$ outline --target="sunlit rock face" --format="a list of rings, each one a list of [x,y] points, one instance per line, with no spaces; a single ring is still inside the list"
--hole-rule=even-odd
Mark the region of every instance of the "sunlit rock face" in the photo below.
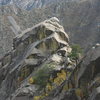
[[[23,100],[28,99],[33,100],[34,94],[35,92],[36,94],[36,87],[33,85],[29,84],[28,79],[29,81],[30,76],[32,76],[35,72],[37,70],[46,64],[55,63],[57,64],[54,69],[55,72],[64,68],[65,61],[67,61],[67,58],[68,52],[71,52],[71,49],[68,43],[69,42],[69,38],[67,34],[68,33],[65,33],[64,29],[60,24],[59,20],[55,17],[40,23],[32,27],[25,30],[20,34],[16,35],[16,36],[13,41],[13,47],[12,51],[8,53],[3,57],[0,60],[0,88],[0,100]]]

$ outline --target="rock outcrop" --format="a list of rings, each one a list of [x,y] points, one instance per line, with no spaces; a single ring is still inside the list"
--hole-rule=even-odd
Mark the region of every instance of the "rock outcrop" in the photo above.
[[[98,13],[100,10],[100,0],[45,0],[46,1],[53,1],[53,3],[46,4],[45,6],[39,9],[34,8],[30,11],[26,11],[17,7],[14,5],[12,5],[0,6],[0,56],[4,55],[4,54],[10,50],[11,50],[13,37],[15,36],[15,35],[12,29],[13,25],[11,23],[8,18],[10,16],[14,18],[16,22],[20,27],[21,30],[24,30],[36,24],[41,22],[42,21],[55,16],[55,17],[59,18],[61,22],[69,36],[71,41],[71,43],[76,43],[81,45],[84,49],[86,51],[94,45],[95,43],[100,42],[100,38],[99,40],[100,34],[100,13]],[[21,5],[22,9],[24,7],[19,2],[27,1],[31,1],[33,2],[34,0],[14,0],[12,0],[17,2]],[[0,0],[1,1],[12,1],[10,0]],[[39,0],[40,1],[45,1],[43,0]],[[37,0],[35,0],[36,1],[39,1]],[[25,4],[24,6],[26,6]]]
[[[100,45],[96,46],[93,47],[85,56],[75,68],[69,78],[65,81],[58,87],[53,91],[52,92],[45,100],[100,100],[100,69],[99,71],[100,63]]]
[[[26,100],[28,99],[33,100],[33,98],[36,93],[35,94],[36,87],[33,85],[29,84],[28,80],[32,77],[32,74],[34,77],[34,73],[43,66],[44,66],[47,64],[57,63],[54,69],[51,71],[55,71],[55,73],[63,68],[64,68],[65,60],[67,61],[67,56],[68,52],[71,52],[71,49],[69,45],[68,44],[69,38],[67,34],[65,32],[63,28],[59,23],[59,21],[58,19],[54,17],[39,24],[31,28],[27,29],[20,34],[15,37],[13,41],[13,50],[5,55],[0,61],[0,100]]]
[[[55,17],[40,23],[31,28],[29,28],[24,31],[20,34],[17,35],[13,40],[13,47],[12,51],[8,53],[3,57],[0,60],[0,100],[100,100],[100,67],[100,44],[98,43],[93,47],[89,51],[81,60],[77,65],[75,61],[70,58],[69,54],[70,54],[72,50],[69,45],[69,38],[63,27],[60,24],[59,20]]]

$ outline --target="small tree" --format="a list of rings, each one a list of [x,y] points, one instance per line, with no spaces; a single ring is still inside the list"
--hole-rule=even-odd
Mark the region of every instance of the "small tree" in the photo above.
[[[76,63],[76,65],[78,60],[79,60],[81,54],[82,56],[82,52],[83,52],[81,47],[77,44],[75,44],[71,46],[72,50],[70,54],[69,52],[69,57],[77,62]]]

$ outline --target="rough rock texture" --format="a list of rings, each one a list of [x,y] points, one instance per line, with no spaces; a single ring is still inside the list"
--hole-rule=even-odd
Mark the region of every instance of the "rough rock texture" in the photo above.
[[[29,84],[29,82],[28,81],[31,75],[34,75],[34,72],[40,68],[44,65],[53,62],[57,62],[58,65],[55,68],[55,70],[59,70],[64,67],[63,66],[66,59],[67,61],[67,53],[72,51],[68,44],[69,38],[67,34],[65,32],[63,28],[59,23],[59,21],[58,19],[54,17],[39,24],[31,28],[27,29],[21,33],[22,34],[16,36],[13,41],[13,50],[5,55],[0,61],[0,100],[33,100],[33,98],[35,91],[36,87],[33,85]],[[61,64],[62,66],[62,67],[60,66]]]
[[[87,54],[76,67],[73,71],[69,78],[69,80],[68,78],[65,82],[64,81],[62,85],[58,87],[53,91],[51,93],[45,100],[100,100],[100,67],[99,69],[100,65],[100,45],[97,45],[91,49]]]
[[[0,6],[0,55],[4,54],[10,50],[11,50],[13,37],[16,35],[16,26],[15,28],[11,28],[15,25],[11,24],[12,21],[9,21],[8,16],[12,16],[17,23],[20,27],[21,31],[33,26],[33,24],[36,24],[42,21],[48,19],[46,18],[54,17],[54,16],[60,19],[61,22],[69,36],[71,40],[71,43],[76,43],[81,45],[86,51],[90,48],[96,43],[98,42],[99,44],[100,40],[99,38],[100,36],[100,13],[98,13],[100,10],[100,0],[60,0],[60,1],[58,0],[58,2],[54,2],[47,5],[46,5],[40,9],[33,9],[30,11],[26,11],[17,7],[14,5]]]
[[[20,34],[16,35],[16,36],[13,40],[13,47],[12,51],[8,53],[3,57],[0,60],[0,100],[53,100],[100,100],[100,67],[100,44],[97,44],[93,47],[89,51],[81,60],[77,66],[76,67],[75,61],[72,61],[68,56],[68,55],[71,51],[71,49],[68,43],[69,43],[69,38],[63,27],[60,25],[59,20],[55,17],[40,23],[31,28],[29,28],[24,31]],[[33,75],[35,77],[37,71],[38,71],[43,68],[46,74],[46,75],[51,74],[50,75],[47,82],[46,80],[46,85],[41,91],[38,84],[34,84],[34,80],[32,79]],[[45,65],[47,68],[47,65],[51,66],[52,64],[53,68],[49,73],[49,68],[46,72],[44,68]]]

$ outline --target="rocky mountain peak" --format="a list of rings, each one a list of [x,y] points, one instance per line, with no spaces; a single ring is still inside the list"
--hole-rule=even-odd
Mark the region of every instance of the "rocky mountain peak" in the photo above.
[[[5,55],[2,57],[0,57],[0,100],[100,100],[100,41],[100,0],[0,0],[0,56]],[[84,52],[82,56],[81,48],[84,48]]]
[[[67,53],[72,51],[69,45],[68,44],[69,38],[67,34],[65,33],[64,28],[58,23],[60,23],[58,19],[55,17],[54,17],[50,19],[40,23],[33,27],[25,30],[25,31],[15,37],[14,40],[13,46],[13,50],[4,56],[0,61],[0,73],[1,71],[0,77],[2,78],[0,81],[0,86],[2,87],[0,90],[0,99],[5,100],[9,100],[6,98],[10,98],[10,100],[16,100],[16,98],[21,98],[16,95],[21,93],[18,91],[19,90],[23,87],[20,86],[24,85],[25,88],[27,84],[29,84],[27,79],[31,78],[30,77],[36,70],[49,63],[56,62],[58,65],[62,63],[63,64],[64,64],[65,57],[67,57]],[[61,66],[57,67],[57,66],[53,69],[58,70],[59,70],[64,67],[63,66],[62,64],[62,68]],[[27,69],[25,76],[19,76],[22,74],[24,75],[24,68],[25,70]],[[19,79],[21,79],[20,81],[19,83]],[[33,92],[34,94],[34,90],[32,90]],[[20,85],[17,84],[21,83],[20,84]],[[33,85],[32,85],[30,86],[35,86]],[[23,88],[22,90],[24,91]],[[9,78],[9,82],[8,80]],[[24,82],[26,83],[23,83]],[[17,91],[17,94],[16,93]]]
[[[70,54],[72,54],[73,50],[74,49],[69,46],[69,38],[62,25],[60,25],[60,21],[55,17],[53,17],[38,24],[21,32],[21,33],[16,35],[16,36],[13,40],[13,49],[3,57],[0,60],[0,100],[53,100],[85,100],[100,100],[100,72],[99,68],[100,64],[100,44],[98,43],[93,47],[89,50],[85,56],[83,56],[81,60],[79,58],[75,59],[72,58],[76,56],[75,55],[71,57]],[[76,60],[78,61],[76,64]]]
[[[50,2],[49,4],[49,0],[46,0],[45,2],[46,4],[44,8],[44,6],[38,9],[36,8],[34,8],[29,11],[22,9],[18,6],[10,4],[4,6],[0,6],[0,34],[0,56],[4,55],[4,54],[10,50],[11,50],[13,38],[15,35],[17,33],[20,33],[21,31],[33,26],[33,24],[35,25],[45,20],[54,16],[55,16],[59,19],[61,23],[64,27],[65,28],[65,32],[67,32],[70,38],[70,42],[73,43],[79,44],[83,49],[84,47],[84,51],[87,52],[89,48],[90,48],[95,44],[100,42],[99,36],[100,30],[100,14],[98,13],[100,10],[100,0],[59,0],[61,1],[57,0],[50,0],[51,4]],[[15,0],[17,3],[23,1],[21,2],[28,1],[26,0]],[[23,6],[21,5],[20,6],[23,8]],[[17,24],[13,23],[16,22]],[[21,4],[25,5],[23,3]],[[18,3],[20,4],[22,3]],[[10,15],[10,19],[9,17]],[[17,30],[17,32],[15,31]],[[29,1],[31,0],[28,0]],[[33,1],[35,0],[32,0]]]

